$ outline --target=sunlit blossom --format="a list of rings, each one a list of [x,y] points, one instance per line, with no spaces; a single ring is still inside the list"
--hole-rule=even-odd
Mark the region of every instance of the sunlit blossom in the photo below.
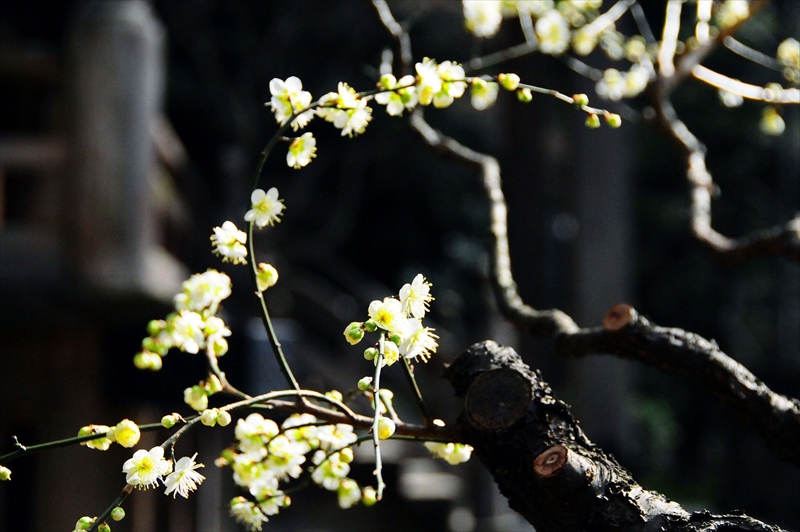
[[[187,498],[190,491],[195,491],[205,478],[205,477],[194,470],[205,466],[204,465],[195,463],[196,453],[191,457],[182,457],[176,464],[173,472],[167,476],[164,482],[166,489],[166,495],[172,493],[174,498],[178,495]]]
[[[135,452],[132,458],[125,462],[122,469],[126,476],[127,483],[141,489],[146,489],[150,487],[157,487],[159,480],[162,480],[162,476],[169,473],[173,467],[169,460],[164,459],[164,448],[157,446],[148,451],[142,449]]]
[[[248,236],[242,231],[238,229],[234,223],[230,221],[226,221],[222,226],[213,228],[213,234],[211,237],[211,241],[214,248],[214,253],[222,257],[223,262],[231,262],[234,264],[246,264],[247,249],[245,245]]]
[[[272,187],[267,191],[260,189],[255,189],[251,194],[251,209],[246,212],[244,219],[248,222],[254,222],[257,227],[262,228],[268,225],[272,226],[276,223],[280,222],[280,217],[284,209],[284,204],[279,198],[279,193],[276,187]]]

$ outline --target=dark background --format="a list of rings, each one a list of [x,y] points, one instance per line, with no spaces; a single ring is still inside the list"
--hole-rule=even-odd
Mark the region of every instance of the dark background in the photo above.
[[[318,156],[308,168],[296,172],[285,165],[283,145],[266,164],[262,187],[277,186],[288,207],[282,223],[257,235],[258,258],[275,264],[282,277],[267,299],[298,380],[308,388],[349,390],[373,367],[340,337],[347,322],[364,319],[369,301],[395,293],[419,271],[434,283],[431,319],[441,336],[440,352],[418,372],[423,392],[437,416],[452,422],[461,407],[440,377],[441,367],[472,343],[489,338],[514,346],[576,410],[589,436],[613,453],[645,487],[660,491],[691,509],[740,510],[789,529],[800,529],[796,508],[800,471],[772,456],[766,444],[695,384],[611,356],[571,362],[555,358],[550,342],[519,335],[496,313],[487,276],[486,240],[488,213],[478,174],[432,153],[407,126],[376,105],[366,134],[350,140],[319,119],[309,126],[318,141]],[[525,106],[503,92],[493,109],[479,114],[464,98],[445,110],[427,110],[428,121],[466,145],[499,157],[508,204],[513,269],[525,301],[539,308],[562,308],[584,326],[597,325],[608,308],[626,300],[660,325],[680,327],[713,339],[777,392],[800,396],[800,269],[784,259],[763,259],[732,267],[723,265],[694,242],[688,228],[688,196],[681,161],[666,141],[636,117],[644,102],[607,106],[629,118],[620,130],[586,130],[582,114],[544,95]],[[185,411],[180,390],[205,376],[201,360],[181,353],[167,357],[161,373],[139,372],[131,364],[148,320],[167,314],[169,301],[135,290],[111,292],[75,270],[68,213],[79,200],[69,186],[70,84],[68,42],[81,2],[65,2],[46,13],[36,4],[6,3],[0,8],[2,149],[15,138],[66,138],[66,154],[47,170],[3,169],[2,318],[0,452],[9,451],[12,433],[26,444],[70,436],[87,423],[113,423],[125,417],[149,423],[174,410]],[[284,386],[265,345],[245,268],[223,265],[209,253],[210,228],[230,218],[241,226],[256,157],[277,126],[267,107],[269,79],[297,75],[316,98],[343,80],[362,91],[374,86],[382,51],[393,44],[368,2],[227,2],[197,0],[150,3],[164,30],[165,76],[163,111],[186,150],[187,163],[168,169],[180,212],[160,221],[159,243],[192,272],[218,267],[233,277],[234,294],[225,304],[225,317],[234,332],[222,369],[249,393]],[[748,101],[739,109],[724,109],[713,89],[688,80],[673,96],[681,118],[709,146],[708,165],[723,194],[714,203],[714,227],[731,237],[784,222],[800,209],[800,126],[797,107],[782,108],[788,131],[780,138],[767,137],[757,129],[762,106]],[[387,457],[387,499],[375,508],[338,511],[334,495],[312,487],[293,497],[295,503],[267,525],[270,529],[365,530],[377,520],[383,529],[511,530],[522,529],[477,462],[455,468],[427,460],[423,447],[404,443]],[[74,447],[12,462],[13,482],[0,485],[0,528],[47,530],[102,511],[124,483],[118,469],[130,453],[116,446],[105,454]],[[188,501],[170,502],[154,491],[133,494],[128,517],[113,529],[232,529],[222,505],[236,493],[228,470],[217,471],[212,460],[232,439],[232,431],[202,429],[186,441],[180,455],[199,451],[209,481]],[[464,28],[459,2],[394,2],[397,19],[409,21],[415,62],[426,56],[460,61],[523,41],[516,20],[505,21],[499,37],[477,45]],[[592,85],[554,58],[532,54],[485,72],[514,71],[525,81],[567,93],[591,92]],[[782,38],[798,34],[798,2],[770,3],[738,36],[771,56]],[[705,64],[753,84],[781,81],[781,75],[719,50]],[[403,419],[418,419],[398,367],[384,372]],[[429,498],[401,488],[404,479],[422,478],[457,487],[455,495]],[[40,240],[23,240],[30,227],[57,240],[52,256]],[[370,482],[368,451],[352,473],[362,483]],[[654,29],[662,22],[662,4],[644,4]],[[611,64],[597,53],[587,60],[600,69]],[[617,27],[633,32],[627,15]]]

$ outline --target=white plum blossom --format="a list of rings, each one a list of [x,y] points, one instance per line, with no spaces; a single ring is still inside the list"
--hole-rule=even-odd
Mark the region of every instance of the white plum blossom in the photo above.
[[[309,107],[311,102],[312,98],[310,93],[302,90],[302,83],[299,78],[292,76],[283,81],[277,78],[271,80],[269,86],[272,97],[270,103],[278,123],[284,125],[291,117],[294,113],[300,113],[293,121],[291,125],[295,131],[305,126],[313,118],[314,114],[313,110],[306,111],[301,113],[300,112]]]
[[[266,446],[266,442],[277,435],[280,431],[278,426],[272,419],[266,419],[258,413],[252,413],[244,419],[239,419],[235,428],[235,436],[239,442],[238,447],[243,452],[249,457],[256,460],[262,459],[267,453]]]
[[[250,222],[254,222],[257,227],[262,228],[268,225],[272,226],[276,223],[280,223],[280,217],[285,207],[283,203],[279,198],[279,193],[276,187],[272,187],[267,191],[260,189],[255,189],[251,194],[251,209],[247,211],[244,217],[245,221]]]
[[[459,98],[464,94],[466,87],[466,83],[464,82],[465,74],[464,68],[457,63],[449,61],[445,61],[437,66],[437,71],[442,82],[440,90],[434,94],[433,99],[434,108],[444,108],[450,106],[453,102],[455,98]]]
[[[361,491],[358,485],[353,479],[346,478],[341,481],[338,490],[338,498],[339,504],[342,509],[347,509],[358,503],[361,498]]]
[[[355,442],[358,438],[351,425],[343,424],[320,426],[316,432],[316,436],[319,440],[321,449],[326,450],[340,449],[346,447]]]
[[[246,264],[247,249],[244,244],[246,243],[247,237],[246,233],[238,229],[234,223],[230,221],[226,221],[222,226],[213,228],[214,233],[211,237],[211,241],[214,248],[214,253],[222,257],[223,262],[230,262],[234,264]]]
[[[355,90],[346,83],[340,82],[336,93],[330,92],[320,100],[324,107],[317,108],[317,114],[327,121],[333,123],[335,127],[342,130],[342,136],[346,135],[350,137],[363,133],[371,118],[372,109],[367,104],[367,99],[359,97]]]
[[[413,109],[418,102],[416,90],[414,86],[415,80],[413,76],[409,75],[402,77],[398,82],[392,74],[386,74],[380,77],[378,87],[384,89],[390,89],[390,91],[378,93],[374,97],[376,102],[381,105],[385,105],[388,114],[392,116],[400,116],[405,109]],[[396,87],[405,87],[399,89]]]
[[[424,327],[419,320],[413,319],[409,319],[406,326],[402,334],[402,341],[399,347],[399,353],[410,360],[419,357],[426,362],[438,347],[436,340],[439,337],[433,333],[433,329],[428,327]]]
[[[598,81],[595,88],[596,92],[601,98],[616,101],[621,100],[625,93],[625,76],[616,69],[610,68],[605,70],[603,78]]]
[[[207,308],[218,306],[220,302],[231,295],[231,281],[228,276],[213,269],[210,269],[203,273],[195,274],[182,283],[182,292],[173,298],[177,310],[187,310],[200,311]]]
[[[499,90],[499,86],[497,83],[487,82],[478,78],[474,78],[471,84],[471,105],[477,110],[482,111],[492,106],[496,101]]]
[[[391,332],[399,329],[405,320],[402,303],[398,299],[388,297],[383,299],[383,301],[375,300],[370,303],[368,310],[368,314],[376,323],[378,327]]]
[[[463,12],[466,28],[476,36],[484,38],[492,37],[498,32],[503,17],[501,11],[502,3],[496,0],[463,0]]]
[[[268,451],[267,464],[272,474],[282,480],[287,480],[290,478],[297,478],[301,475],[303,470],[301,466],[305,461],[304,453],[309,450],[300,443],[289,440],[285,435],[279,435],[271,439],[267,447]]]
[[[197,354],[201,348],[205,347],[205,334],[204,336],[205,323],[201,315],[195,312],[186,310],[182,310],[172,321],[172,325],[173,329],[172,336],[176,346],[183,351],[193,354]]]
[[[265,515],[271,516],[279,513],[281,507],[287,506],[290,500],[282,491],[277,491],[264,497],[259,497],[259,507]]]
[[[625,82],[623,96],[626,98],[632,98],[642,93],[645,89],[649,81],[649,76],[645,68],[638,64],[634,64],[624,77]]]
[[[312,461],[317,465],[312,474],[312,480],[317,484],[322,486],[329,491],[334,491],[338,489],[343,478],[345,478],[350,470],[350,465],[342,461],[339,453],[335,453],[325,459],[327,455],[325,451],[320,450],[315,453]]]
[[[422,319],[428,310],[429,302],[434,299],[430,294],[431,283],[427,281],[422,274],[418,274],[411,282],[404,285],[399,292],[402,310],[406,314],[412,316],[417,319]]]
[[[570,33],[568,21],[556,10],[554,9],[549,11],[536,21],[535,27],[535,31],[539,40],[539,48],[542,53],[554,55],[558,55],[564,52],[568,47],[570,40]]]
[[[190,491],[195,491],[200,484],[205,480],[205,477],[194,470],[205,466],[204,465],[195,463],[196,453],[191,457],[182,457],[176,464],[173,472],[168,475],[164,482],[166,488],[165,495],[172,493],[175,499],[178,494],[187,499]]]
[[[425,447],[435,456],[443,459],[452,465],[456,465],[468,461],[473,450],[471,446],[465,444],[451,443],[425,442]]]
[[[123,472],[126,473],[126,482],[131,485],[141,489],[146,489],[150,487],[157,487],[159,480],[162,480],[163,475],[168,474],[172,468],[172,463],[168,460],[164,459],[164,448],[157,446],[148,451],[142,449],[135,452],[132,458],[126,461],[123,465]]]
[[[415,68],[418,77],[417,90],[420,103],[426,106],[432,102],[435,94],[441,91],[442,87],[442,83],[435,60],[425,57],[421,63],[416,63]]]
[[[263,513],[254,503],[242,497],[236,497],[230,503],[230,512],[236,521],[242,524],[250,531],[261,531],[264,522],[268,522],[268,518]]]
[[[595,32],[587,30],[585,27],[579,29],[572,34],[572,50],[577,54],[583,56],[589,55],[595,48],[598,42],[598,36]]]
[[[310,163],[312,158],[316,157],[316,140],[311,132],[307,132],[300,137],[292,140],[287,153],[287,165],[295,169],[299,169],[306,166]]]

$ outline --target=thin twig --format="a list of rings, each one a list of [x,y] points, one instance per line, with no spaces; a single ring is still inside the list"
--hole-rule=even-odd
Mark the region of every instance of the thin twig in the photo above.
[[[414,392],[416,401],[421,414],[426,425],[430,425],[432,422],[432,418],[426,404],[423,399],[422,394],[415,377],[413,369],[409,360],[405,356],[403,358],[405,373],[410,386]]]
[[[375,360],[376,364],[375,372],[373,382],[374,391],[373,392],[374,415],[371,429],[375,456],[375,468],[374,473],[377,483],[377,500],[381,500],[385,488],[385,484],[382,475],[382,462],[379,433],[379,421],[381,416],[380,409],[381,400],[380,393],[380,378],[383,360],[383,356],[385,341],[385,335],[381,333],[379,339],[379,352]]]

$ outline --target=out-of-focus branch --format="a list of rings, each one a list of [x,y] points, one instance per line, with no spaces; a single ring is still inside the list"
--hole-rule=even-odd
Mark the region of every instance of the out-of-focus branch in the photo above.
[[[396,21],[386,0],[372,0],[372,3],[383,25],[397,41],[399,49],[402,68],[401,74],[406,74],[409,66],[413,60],[410,37],[401,24]]]
[[[697,48],[683,55],[675,66],[671,68],[674,52],[670,50],[667,38],[677,38],[679,19],[679,2],[668,4],[664,33],[664,41],[659,52],[659,76],[648,86],[648,94],[655,113],[653,120],[656,126],[671,140],[683,159],[686,167],[686,178],[690,185],[691,209],[691,227],[696,238],[720,258],[729,262],[737,262],[747,259],[780,254],[800,263],[800,217],[778,226],[753,233],[738,239],[730,238],[713,229],[711,221],[711,202],[714,183],[705,161],[706,148],[678,117],[669,98],[670,93],[690,74],[709,84],[738,93],[745,97],[778,103],[793,103],[800,100],[800,93],[795,89],[784,90],[779,94],[734,80],[710,70],[700,64],[715,48],[750,18],[746,17],[730,27],[724,29]],[[767,0],[758,0],[750,4],[750,16],[764,6]]]
[[[518,292],[511,270],[506,217],[507,209],[501,187],[500,166],[495,158],[475,151],[436,131],[425,120],[420,108],[412,114],[410,124],[428,145],[443,155],[452,156],[479,169],[490,204],[491,266],[492,282],[501,312],[519,327],[541,337],[555,337],[557,354],[564,356],[579,357],[591,354],[607,353],[651,365],[663,371],[692,378],[724,404],[732,408],[744,423],[754,428],[772,447],[778,456],[800,466],[800,401],[774,393],[743,366],[721,352],[716,344],[697,335],[678,329],[656,327],[629,307],[628,315],[616,307],[609,313],[602,328],[579,328],[569,315],[557,309],[540,311],[524,303]],[[764,240],[760,240],[751,246],[763,245]]]
[[[746,45],[731,36],[727,36],[723,41],[723,45],[732,52],[744,58],[768,68],[781,72],[785,67],[775,58],[765,54]]]
[[[418,107],[411,115],[410,124],[413,129],[418,132],[426,143],[441,154],[451,156],[478,167],[481,171],[484,187],[490,202],[491,234],[493,238],[491,258],[493,282],[501,312],[515,322],[540,337],[553,336],[560,333],[576,331],[578,327],[568,315],[559,310],[537,310],[525,304],[520,296],[511,271],[511,263],[507,233],[507,209],[501,186],[501,178],[499,162],[494,157],[474,151],[434,129],[425,121],[422,109]]]

